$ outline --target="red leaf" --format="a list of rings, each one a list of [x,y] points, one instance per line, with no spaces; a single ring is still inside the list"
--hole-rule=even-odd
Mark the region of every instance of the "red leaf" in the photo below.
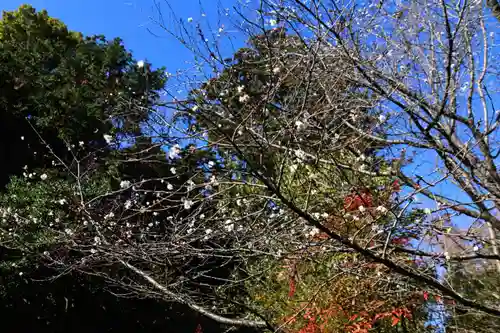
[[[398,180],[397,179],[393,182],[392,187],[393,191],[396,191],[397,192],[401,190],[400,185]]]
[[[289,295],[288,293],[289,298],[291,298],[295,295],[296,289],[296,283],[294,277],[290,277],[289,284]]]
[[[423,297],[425,301],[427,301],[429,296],[428,292],[426,291],[423,292]]]
[[[395,326],[399,323],[400,319],[399,317],[394,317],[393,315],[392,319],[392,323],[391,326]]]

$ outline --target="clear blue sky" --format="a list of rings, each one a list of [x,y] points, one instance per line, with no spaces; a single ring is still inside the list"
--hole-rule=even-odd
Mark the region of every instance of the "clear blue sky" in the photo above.
[[[120,36],[124,41],[126,48],[132,50],[135,59],[148,59],[155,67],[166,66],[168,71],[173,72],[177,69],[186,67],[185,61],[190,59],[190,53],[177,42],[159,29],[157,25],[150,20],[151,16],[158,17],[157,12],[154,7],[154,0],[24,0],[0,0],[0,10],[14,10],[22,4],[30,4],[38,10],[46,9],[50,15],[61,20],[72,30],[81,32],[86,35],[103,34],[109,39]],[[217,23],[217,16],[218,0],[171,0],[170,2],[177,16],[185,20],[192,16],[195,20],[201,18],[200,2],[202,3],[207,19],[214,23],[214,28]],[[234,0],[222,1],[222,7],[230,7]],[[147,29],[149,28],[162,35],[161,37],[154,37]],[[164,15],[168,12],[164,0],[157,0],[164,7]],[[166,14],[166,22],[171,21]]]

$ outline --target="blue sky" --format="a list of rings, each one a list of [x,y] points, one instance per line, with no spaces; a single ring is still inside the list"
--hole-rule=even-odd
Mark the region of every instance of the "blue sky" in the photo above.
[[[146,59],[156,67],[166,66],[168,71],[173,72],[177,69],[186,67],[185,61],[190,59],[190,53],[174,39],[161,31],[155,23],[151,22],[150,17],[157,17],[157,12],[154,7],[154,0],[24,0],[0,0],[0,10],[14,10],[22,4],[30,4],[38,10],[46,9],[50,15],[61,20],[72,30],[81,32],[86,35],[103,34],[109,39],[120,36],[124,41],[126,48],[132,51],[136,59]],[[186,20],[190,16],[196,20],[201,18],[200,1],[204,8],[207,19],[216,23],[218,0],[172,0],[170,2],[177,16]],[[230,7],[233,0],[222,1],[222,7]],[[158,0],[164,8],[164,15],[168,12],[164,0]],[[162,36],[157,37],[148,32],[148,27]]]

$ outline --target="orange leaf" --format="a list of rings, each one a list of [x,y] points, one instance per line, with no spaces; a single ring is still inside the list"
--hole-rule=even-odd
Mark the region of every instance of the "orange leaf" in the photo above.
[[[393,315],[392,319],[392,323],[391,326],[395,326],[399,323],[400,319],[399,317],[394,317]]]

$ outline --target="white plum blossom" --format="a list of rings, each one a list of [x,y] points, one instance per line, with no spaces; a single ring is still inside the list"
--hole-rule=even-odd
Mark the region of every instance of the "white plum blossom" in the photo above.
[[[242,93],[243,92],[245,87],[241,85],[242,86],[238,86],[237,88],[237,92],[239,93]]]
[[[296,156],[297,157],[301,160],[305,160],[306,158],[306,153],[302,150],[298,149],[294,151],[294,152]]]
[[[124,205],[125,209],[129,209],[131,208],[133,204],[131,200],[126,200],[125,204]]]
[[[185,199],[183,204],[184,208],[184,209],[188,210],[192,207],[193,203],[193,201],[188,199]]]
[[[65,232],[68,236],[72,236],[74,234],[72,230],[68,228],[67,229],[66,227]]]
[[[108,134],[104,134],[103,137],[107,144],[109,144],[113,141],[113,137],[112,136]]]
[[[112,212],[109,213],[104,216],[105,221],[106,220],[112,219],[112,218],[116,215]]]
[[[171,167],[170,170],[170,171],[172,174],[176,174],[176,168],[175,167]]]
[[[386,121],[387,117],[385,115],[381,114],[381,116],[380,114],[378,118],[379,122],[380,123],[384,123]]]
[[[188,17],[187,20],[188,24],[189,23],[193,22],[193,18],[192,17]]]
[[[451,258],[449,253],[448,252],[444,252],[444,255],[446,260],[450,260],[450,258]]]
[[[130,181],[126,180],[124,180],[120,182],[120,187],[123,189],[130,187],[131,184]]]
[[[146,63],[142,60],[141,60],[137,62],[137,67],[139,68],[143,68],[145,64]]]
[[[294,164],[289,167],[291,173],[295,173],[297,171],[298,167],[298,165],[296,164]]]
[[[473,248],[474,253],[475,252],[479,251],[479,248],[476,244]]]
[[[362,206],[358,206],[360,207],[358,208],[360,212],[365,212],[366,210],[366,208],[365,207],[361,205]]]
[[[388,212],[388,209],[386,207],[382,206],[378,206],[376,209],[376,211],[380,212],[380,213],[384,214]]]
[[[232,232],[234,229],[234,224],[232,220],[231,219],[227,219],[229,220],[226,220],[224,228],[226,232]]]
[[[314,227],[315,228],[312,228],[308,235],[311,237],[313,237],[321,232],[320,231],[318,228]]]
[[[430,215],[432,213],[430,208],[425,208],[424,211],[424,213]]]
[[[172,188],[174,188],[172,184],[168,183],[167,185],[167,189],[170,191],[174,189]]]
[[[47,174],[43,173],[45,174],[43,174],[40,176],[41,180],[46,180],[48,178]]]
[[[63,198],[63,199],[58,200],[58,203],[61,205],[63,205],[67,203],[67,200]]]
[[[273,27],[277,25],[277,20],[274,19],[270,19],[269,21],[269,25]]]
[[[210,161],[209,160],[208,165],[210,168],[214,166],[216,164],[212,161]]]
[[[276,67],[274,68],[273,69],[273,74],[278,74],[281,70],[281,68],[280,67]]]
[[[250,96],[246,94],[244,95],[239,97],[239,102],[243,103],[247,102],[250,98]]]
[[[295,125],[298,131],[304,130],[306,128],[306,124],[304,122],[297,120],[295,123]]]

